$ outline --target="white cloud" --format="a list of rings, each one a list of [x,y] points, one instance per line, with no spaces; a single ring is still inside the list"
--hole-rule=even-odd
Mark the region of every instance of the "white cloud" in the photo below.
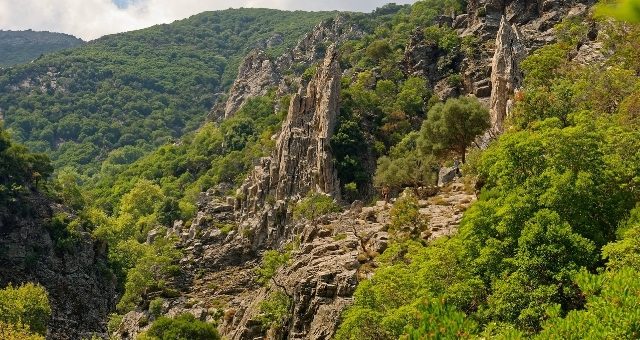
[[[369,11],[388,2],[405,3],[412,3],[417,0],[317,0],[313,1],[289,0],[142,0],[130,1],[130,5],[125,8],[120,8],[110,0],[0,0],[0,29],[25,30],[23,29],[44,30],[73,34],[86,40],[94,39],[103,35],[147,27],[155,24],[166,23],[205,11],[224,9],[231,7],[258,7],[291,10],[336,10]]]

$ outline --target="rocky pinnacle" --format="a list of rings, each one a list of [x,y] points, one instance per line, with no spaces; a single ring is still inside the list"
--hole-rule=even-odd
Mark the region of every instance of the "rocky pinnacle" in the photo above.
[[[496,39],[496,47],[492,63],[492,68],[491,81],[492,87],[490,103],[490,108],[492,129],[497,132],[501,132],[503,128],[503,124],[512,104],[512,99],[514,92],[521,86],[523,77],[519,65],[526,55],[526,50],[517,27],[513,27],[503,15]]]

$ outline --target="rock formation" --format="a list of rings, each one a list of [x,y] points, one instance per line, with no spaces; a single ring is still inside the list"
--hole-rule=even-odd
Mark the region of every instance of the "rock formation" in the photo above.
[[[460,15],[454,19],[453,27],[463,37],[471,37],[478,42],[478,49],[474,55],[466,56],[461,65],[460,72],[463,78],[465,92],[472,94],[481,99],[490,97],[495,87],[491,82],[493,61],[499,47],[493,44],[497,39],[502,26],[503,17],[507,24],[516,29],[525,53],[529,54],[536,49],[555,41],[554,26],[564,19],[586,14],[593,0],[553,0],[549,1],[529,0],[509,0],[505,1],[485,0],[470,0],[467,6],[467,13]]]
[[[206,319],[210,306],[198,304],[187,307],[190,298],[210,304],[213,299],[224,300],[227,311],[233,310],[234,316],[226,318],[220,329],[231,339],[249,339],[262,335],[262,329],[255,326],[259,302],[266,298],[268,289],[257,284],[254,279],[261,253],[268,249],[279,248],[288,243],[297,235],[307,235],[301,241],[313,242],[321,227],[300,225],[291,222],[291,203],[311,192],[319,192],[339,197],[339,185],[328,142],[333,133],[338,107],[341,71],[339,67],[337,49],[332,45],[313,79],[291,99],[289,111],[271,156],[262,159],[239,189],[236,201],[233,205],[219,198],[219,193],[227,190],[212,190],[203,195],[199,203],[199,213],[189,228],[185,230],[179,222],[170,232],[181,237],[186,256],[181,262],[185,276],[175,282],[175,287],[183,292],[179,298],[168,301],[165,307],[167,316],[187,310]],[[294,270],[298,279],[290,281],[292,292],[302,289],[299,299],[293,300],[296,310],[304,310],[304,317],[291,325],[304,339],[311,326],[317,334],[333,334],[336,322],[318,321],[314,315],[319,305],[331,305],[334,311],[329,316],[334,319],[346,304],[341,299],[331,303],[321,291],[317,293],[320,300],[312,303],[306,296],[313,285],[332,284],[335,275],[318,280],[318,276],[331,268],[342,265],[342,260],[337,261],[337,246],[330,246],[333,251],[320,253],[330,258],[321,263],[313,259],[320,254],[314,247],[306,249],[306,256]],[[127,340],[145,328],[138,322],[147,317],[145,312],[135,311],[127,314],[116,335]],[[357,281],[345,278],[344,286],[338,293],[345,297],[351,296]],[[357,257],[357,251],[345,251],[346,256]],[[223,232],[219,225],[229,226],[231,230]],[[355,268],[349,268],[348,278],[355,274]],[[199,272],[208,273],[203,277],[197,277]]]
[[[116,301],[115,286],[115,277],[108,268],[106,243],[94,242],[89,232],[79,232],[71,245],[63,247],[58,243],[50,227],[52,216],[56,213],[66,214],[62,206],[54,204],[39,194],[35,193],[26,198],[22,208],[29,212],[27,217],[21,215],[17,212],[8,212],[0,210],[0,264],[0,288],[10,283],[15,285],[27,282],[37,282],[46,288],[52,309],[52,317],[49,323],[47,339],[72,339],[91,338],[92,334],[106,335],[106,320],[109,313],[114,309]]]
[[[329,49],[323,63],[305,89],[300,89],[291,100],[288,114],[276,143],[276,149],[269,159],[264,159],[238,191],[242,198],[238,203],[241,213],[253,213],[262,207],[267,197],[272,196],[276,201],[305,196],[309,191],[322,192],[338,198],[340,190],[330,150],[329,142],[334,130],[338,107],[341,72],[338,63],[337,52],[333,44]]]
[[[293,87],[300,85],[295,77],[288,77],[287,73],[300,73],[313,64],[323,59],[328,45],[362,37],[365,33],[342,15],[337,15],[336,18],[320,23],[300,40],[295,47],[274,59],[270,58],[262,49],[255,50],[246,57],[239,68],[237,76],[230,90],[225,102],[218,103],[212,110],[211,119],[217,120],[231,116],[236,112],[251,98],[266,95],[270,89],[278,89],[280,93],[286,93]]]
[[[248,98],[264,95],[273,85],[278,83],[280,79],[280,75],[275,71],[275,66],[262,50],[253,50],[244,60],[238,71],[238,76],[233,84],[228,97],[224,106],[224,117],[226,118],[230,116],[241,108]]]
[[[519,66],[520,62],[526,57],[526,51],[520,34],[517,27],[513,26],[507,22],[506,17],[503,16],[497,35],[495,52],[492,63],[492,69],[491,80],[492,88],[490,102],[491,125],[494,131],[501,132],[503,127],[503,123],[508,114],[509,109],[514,91],[518,89],[522,84],[523,76]]]

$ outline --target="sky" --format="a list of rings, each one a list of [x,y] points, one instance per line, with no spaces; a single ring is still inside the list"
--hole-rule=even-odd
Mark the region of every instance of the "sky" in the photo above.
[[[0,0],[0,30],[22,30],[31,29],[39,31],[48,31],[72,34],[85,40],[92,40],[103,35],[139,29],[162,23],[169,23],[205,11],[244,7],[273,8],[287,10],[342,10],[368,12],[389,2],[400,4],[412,3],[417,0]]]

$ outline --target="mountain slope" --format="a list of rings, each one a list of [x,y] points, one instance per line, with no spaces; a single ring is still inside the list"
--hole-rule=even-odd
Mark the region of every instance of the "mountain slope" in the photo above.
[[[61,50],[76,47],[84,43],[82,40],[68,34],[49,32],[39,32],[30,30],[24,31],[6,31],[0,30],[0,67],[5,67],[28,62],[33,60],[44,54],[52,53]]]
[[[291,46],[317,23],[334,14],[327,12],[290,12],[262,9],[238,9],[204,13],[167,25],[160,25],[137,31],[103,37],[80,48],[45,56],[32,63],[0,71],[0,107],[6,126],[17,140],[23,142],[35,151],[49,152],[56,167],[75,166],[89,174],[99,168],[99,161],[107,156],[111,150],[130,145],[143,152],[167,142],[197,128],[201,124],[219,93],[230,85],[240,60],[250,49],[261,46],[276,54]]]

